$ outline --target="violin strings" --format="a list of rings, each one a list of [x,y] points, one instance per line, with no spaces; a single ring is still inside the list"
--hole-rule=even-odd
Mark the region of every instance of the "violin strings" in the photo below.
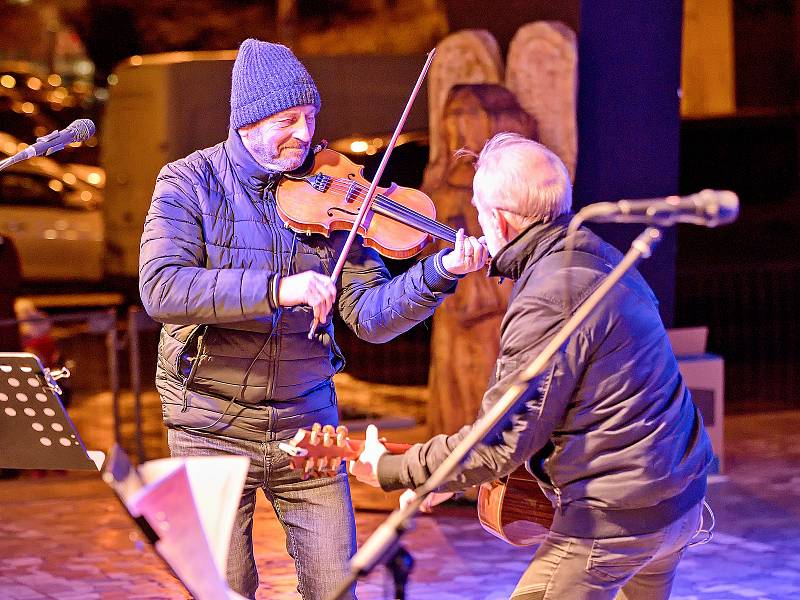
[[[374,203],[376,208],[390,209],[399,216],[404,217],[410,226],[414,228],[414,221],[422,231],[451,242],[455,241],[456,232],[451,228],[425,216],[381,194],[376,194]],[[339,178],[330,177],[330,184],[327,190],[337,196],[346,197],[351,191],[354,201],[362,201],[366,198],[365,187],[358,183],[345,182]],[[390,219],[392,215],[384,215]],[[380,211],[375,211],[380,215]]]
[[[407,207],[382,194],[375,194],[374,204],[379,208],[389,209],[411,221],[416,221],[422,226],[427,227],[427,232],[449,241],[454,241],[456,234],[455,230]],[[345,197],[352,191],[356,191],[352,195],[355,200],[362,202],[366,197],[367,190],[362,184],[355,182],[347,182],[342,179],[329,176],[330,183],[328,190],[336,196]]]
[[[431,228],[455,234],[450,228],[397,202],[381,194],[375,194],[375,204],[379,207],[384,207],[392,210],[410,219],[420,221]],[[361,203],[366,197],[366,191],[363,185],[357,184],[353,187],[346,185],[347,190],[341,195],[345,196],[350,189],[356,189],[356,193],[353,198]],[[337,191],[342,189],[339,179],[331,179],[334,183],[331,187],[332,190],[337,184]]]
[[[440,233],[435,235],[440,237],[445,236],[444,239],[454,238],[456,233],[455,230],[413,210],[381,194],[376,194],[375,199],[376,206],[390,209],[412,221],[416,221],[426,225],[429,229],[436,230]],[[340,196],[346,196],[348,192],[355,191],[354,200],[363,201],[366,197],[366,189],[363,185],[356,182],[347,182],[340,178],[329,177],[331,184],[328,188]],[[341,189],[342,193],[338,193]]]

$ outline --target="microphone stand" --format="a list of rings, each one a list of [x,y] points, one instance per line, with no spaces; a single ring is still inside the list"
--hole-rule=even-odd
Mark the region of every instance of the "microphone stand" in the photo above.
[[[410,528],[410,520],[427,497],[446,481],[457,470],[474,446],[481,442],[514,406],[533,378],[539,375],[576,329],[600,302],[614,285],[642,258],[647,258],[651,255],[653,247],[661,240],[662,234],[658,228],[648,227],[633,242],[630,249],[597,289],[580,305],[572,316],[550,342],[487,413],[476,422],[464,438],[453,450],[422,486],[416,489],[416,498],[403,509],[397,509],[375,530],[349,562],[351,570],[347,578],[331,596],[331,600],[337,600],[346,594],[359,577],[369,574],[375,566],[393,558],[400,548],[399,537]],[[570,224],[569,232],[578,228],[572,224],[583,221],[580,211]]]

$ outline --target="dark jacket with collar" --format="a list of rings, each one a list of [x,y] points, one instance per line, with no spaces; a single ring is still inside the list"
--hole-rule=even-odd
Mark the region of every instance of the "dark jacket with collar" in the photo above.
[[[276,274],[286,276],[308,270],[331,274],[347,233],[335,233],[330,236],[296,234],[285,227],[276,212],[274,193],[277,175],[264,170],[245,149],[237,132],[231,129],[227,141],[166,165],[159,173],[143,233],[140,251],[140,294],[147,314],[164,324],[160,336],[156,379],[166,426],[260,441],[285,437],[316,421],[335,424],[338,418],[332,376],[343,367],[344,360],[334,340],[332,322],[321,324],[310,341],[307,336],[313,316],[308,307],[277,308],[271,299],[270,286]],[[454,287],[454,281],[441,277],[433,267],[434,256],[427,258],[393,280],[377,253],[355,241],[338,282],[337,311],[360,339],[383,343],[428,317]]]
[[[472,452],[459,474],[441,489],[454,490],[498,478],[530,459],[544,491],[558,509],[552,530],[579,537],[607,537],[653,531],[667,524],[701,500],[705,490],[705,473],[713,454],[700,417],[681,376],[651,291],[638,272],[632,271],[613,287],[602,303],[585,319],[542,376],[535,380],[506,424]],[[491,265],[492,274],[515,279],[515,287],[501,326],[501,342],[496,371],[483,400],[482,413],[487,411],[554,337],[563,324],[566,301],[573,310],[596,289],[622,255],[585,228],[577,234],[575,257],[568,263],[564,246],[568,214],[551,223],[533,225],[497,253]],[[384,455],[379,462],[379,478],[384,489],[420,486],[472,427],[467,425],[454,435],[439,435],[399,456]]]

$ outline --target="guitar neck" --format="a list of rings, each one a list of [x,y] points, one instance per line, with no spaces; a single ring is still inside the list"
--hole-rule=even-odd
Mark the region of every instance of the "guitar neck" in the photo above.
[[[354,439],[348,437],[345,441],[346,452],[345,450],[346,460],[356,460],[363,450],[366,440]],[[393,443],[387,442],[382,438],[381,442],[390,454],[402,454],[410,448],[410,444]]]

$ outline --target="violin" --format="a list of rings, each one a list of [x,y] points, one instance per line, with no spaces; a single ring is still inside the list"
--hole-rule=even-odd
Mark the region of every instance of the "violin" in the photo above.
[[[329,207],[324,211],[327,216],[326,223],[314,223],[321,233],[328,233],[332,224],[339,221],[340,217],[346,213],[355,212],[348,236],[331,275],[331,281],[336,282],[341,274],[348,254],[356,235],[361,233],[366,243],[373,244],[375,248],[381,247],[384,252],[393,250],[398,257],[414,255],[419,242],[406,249],[389,236],[381,236],[382,241],[378,242],[376,237],[369,234],[374,218],[379,224],[382,217],[418,231],[422,228],[449,234],[446,239],[450,240],[450,235],[443,226],[434,220],[390,199],[388,189],[376,196],[378,189],[377,183],[381,178],[392,151],[435,54],[435,47],[429,54],[374,177],[373,181],[362,195],[364,180],[360,169],[350,169],[345,178],[331,175],[310,179],[302,177],[304,181],[299,187],[303,188],[314,182],[317,187],[311,186],[318,193],[339,199],[346,206]],[[321,157],[337,164],[345,157],[326,154]],[[309,340],[313,338],[318,322],[316,318],[312,322],[308,335]],[[347,211],[341,209],[357,202],[357,211]],[[427,198],[431,214],[435,214],[432,201]],[[283,212],[287,215],[285,221],[290,222],[285,202]],[[311,223],[305,222],[305,229],[312,232]],[[323,151],[314,155],[314,166],[317,162],[317,158]],[[297,198],[296,205],[302,205],[303,198]],[[377,210],[371,210],[377,199]],[[431,227],[434,223],[442,228]],[[432,235],[424,230],[425,236]],[[456,239],[453,231],[452,242]],[[277,204],[280,188],[276,196]]]
[[[282,220],[293,230],[306,233],[318,233],[327,236],[334,230],[351,230],[371,184],[363,177],[363,168],[336,151],[323,149],[313,155],[313,164],[300,169],[300,173],[286,173],[278,186],[276,196],[277,211]],[[399,186],[393,183],[387,188],[376,188],[370,209],[356,231],[362,236],[364,245],[389,258],[404,259],[416,255],[435,237],[455,244],[456,230],[435,220],[435,205],[427,195],[417,189]]]

